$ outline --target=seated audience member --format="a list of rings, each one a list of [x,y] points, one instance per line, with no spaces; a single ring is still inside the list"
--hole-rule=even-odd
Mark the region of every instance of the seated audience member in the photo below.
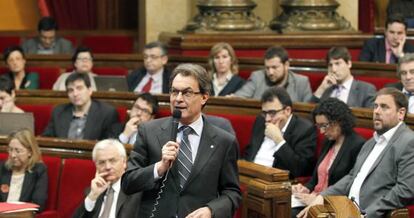
[[[31,202],[39,205],[39,212],[43,211],[45,207],[47,198],[48,177],[46,165],[42,162],[41,153],[33,133],[27,129],[22,129],[9,135],[8,140],[8,158],[6,162],[0,162],[0,183],[1,187],[0,192],[0,202],[14,202],[18,201],[25,202]]]
[[[392,87],[396,88],[404,93],[408,98],[408,113],[414,113],[414,53],[407,53],[404,57],[400,58],[400,59],[398,63],[397,76],[398,77],[400,78],[400,82],[386,85],[388,87]]]
[[[70,103],[59,105],[53,110],[50,121],[43,134],[45,136],[74,139],[81,139],[98,140],[107,138],[110,136],[110,132],[112,125],[118,122],[118,114],[114,107],[102,102],[91,99],[92,92],[90,80],[88,75],[83,73],[72,73],[66,80],[66,90]]]
[[[350,53],[346,47],[332,47],[329,51],[326,58],[328,66],[328,72],[324,79],[312,97],[312,102],[316,103],[330,97],[337,98],[346,103],[350,107],[364,107],[371,108],[373,105],[373,101],[376,90],[374,85],[354,79],[351,72],[352,62]]]
[[[314,168],[314,154],[316,146],[316,130],[310,121],[293,114],[292,102],[288,94],[284,88],[280,87],[272,87],[264,92],[261,100],[262,108],[262,115],[257,117],[253,126],[252,135],[249,145],[247,145],[244,158],[249,161],[266,166],[277,168],[290,171],[290,177],[292,178],[311,175]]]
[[[367,141],[363,146],[355,162],[354,166],[350,172],[340,180],[320,193],[311,204],[298,215],[300,217],[306,217],[309,207],[318,204],[323,204],[323,196],[334,195],[344,195],[356,202],[365,213],[366,217],[385,217],[386,213],[397,208],[401,208],[414,203],[414,160],[414,133],[404,122],[407,110],[408,101],[404,94],[394,88],[384,88],[379,91],[375,99],[373,114],[373,125],[375,130],[374,137]]]
[[[24,111],[15,105],[15,89],[13,81],[10,80],[9,77],[4,76],[0,76],[0,112],[7,112],[20,113],[24,113]]]
[[[308,77],[294,73],[289,70],[289,59],[287,51],[281,47],[274,46],[267,49],[264,56],[264,61],[265,69],[252,72],[252,74],[242,88],[235,92],[234,96],[248,98],[260,99],[263,93],[270,87],[281,87],[285,88],[290,97],[293,102],[307,102],[312,98],[312,93]]]
[[[121,143],[113,139],[107,139],[96,143],[92,152],[92,158],[96,167],[96,174],[92,181],[86,197],[76,211],[73,217],[76,218],[99,217],[105,218],[110,217],[124,218],[137,217],[139,209],[141,194],[139,193],[127,195],[121,190],[121,178],[125,171],[127,166],[127,157],[125,148]]]
[[[68,72],[61,74],[53,86],[53,90],[64,91],[66,90],[65,80],[73,73],[82,73],[88,75],[89,79],[91,83],[91,88],[94,92],[95,91],[97,90],[96,85],[94,78],[97,75],[92,72],[93,64],[93,56],[92,52],[90,48],[84,47],[78,47],[74,53],[72,57],[72,61],[74,68],[73,72]]]
[[[236,56],[234,50],[230,44],[226,43],[217,43],[211,48],[209,56],[208,63],[210,69],[209,73],[212,78],[212,96],[224,96],[232,94],[242,87],[245,82],[245,80],[238,76],[238,61]]]
[[[353,166],[357,156],[365,140],[353,130],[355,119],[351,111],[345,103],[335,98],[328,98],[320,103],[313,111],[312,114],[315,125],[325,137],[322,149],[312,176],[310,181],[304,185],[300,184],[292,185],[292,194],[305,206],[309,204],[318,194],[329,186],[333,185],[343,177],[349,173]],[[305,207],[295,207],[292,203],[292,217],[294,217]]]
[[[9,71],[6,75],[13,81],[14,81],[16,90],[23,89],[37,89],[39,86],[39,77],[37,73],[26,73],[25,69],[26,61],[24,52],[20,46],[12,46],[5,49],[3,53],[4,59]]]
[[[168,93],[169,91],[169,81],[171,72],[165,67],[168,61],[168,54],[167,47],[162,43],[158,41],[147,43],[144,47],[143,57],[144,67],[140,69],[134,71],[129,74],[127,78],[128,87],[130,91],[139,92],[149,92],[153,94]]]
[[[45,55],[54,54],[71,54],[73,51],[72,43],[66,39],[56,36],[56,32],[58,28],[57,22],[51,17],[43,17],[38,24],[38,33],[39,35],[26,41],[22,44],[23,50],[28,54],[47,54]]]
[[[399,14],[395,14],[389,16],[386,21],[385,28],[384,38],[372,38],[365,42],[360,54],[359,61],[375,62],[397,64],[400,57],[404,56],[404,53],[410,52],[414,52],[414,46],[407,42],[406,43],[407,31],[407,25],[403,17]]]
[[[113,132],[113,137],[119,138],[119,141],[125,144],[134,144],[136,139],[137,135],[138,128],[141,123],[154,119],[159,107],[158,103],[157,98],[149,93],[142,93],[138,95],[138,96],[131,109],[127,111],[129,116],[129,120],[124,124],[118,123],[114,125],[112,130]]]

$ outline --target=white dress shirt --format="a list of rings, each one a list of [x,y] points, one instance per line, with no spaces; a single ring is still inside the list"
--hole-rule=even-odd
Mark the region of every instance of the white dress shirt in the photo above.
[[[117,201],[121,188],[121,179],[118,180],[118,181],[111,185],[114,191],[114,195],[113,202],[112,204],[110,213],[109,218],[116,218],[116,209]],[[96,202],[97,201],[93,201],[87,197],[86,197],[84,202],[85,206],[85,209],[90,212],[94,209]],[[104,199],[102,203],[102,206],[100,210],[98,218],[99,217],[100,217],[103,212],[105,203],[107,197],[105,193]],[[109,189],[110,188],[106,189],[109,190]]]
[[[414,113],[414,95],[410,95],[409,98],[407,95],[409,102],[408,109],[408,113]],[[409,93],[404,87],[402,90],[402,91],[404,94]]]
[[[121,143],[125,144],[129,144],[134,145],[136,140],[137,134],[139,132],[135,131],[136,132],[132,133],[130,137],[127,136],[123,133],[120,134],[118,138]]]
[[[258,152],[255,157],[254,162],[253,160],[254,163],[270,167],[272,167],[275,160],[274,159],[274,153],[278,151],[286,142],[285,140],[284,140],[277,144],[271,139],[269,137],[265,136],[263,141]],[[290,122],[291,121],[292,115],[290,115],[286,123],[282,129],[281,130],[283,135],[286,130],[286,129]]]
[[[403,123],[401,122],[396,125],[396,126],[392,128],[382,135],[378,135],[376,131],[374,134],[374,138],[376,142],[375,146],[367,157],[362,165],[360,170],[354,180],[349,192],[349,198],[354,198],[355,202],[357,202],[357,204],[360,204],[359,200],[360,194],[360,190],[366,177],[367,177],[370,170],[377,159],[381,154],[388,144],[390,140],[396,131],[398,127]]]
[[[155,74],[151,75],[148,73],[144,76],[140,82],[134,90],[134,92],[142,92],[143,87],[146,85],[150,78],[152,78],[153,82],[152,80],[151,88],[149,92],[153,94],[161,94],[162,92],[163,79],[162,78],[164,69],[158,70]]]

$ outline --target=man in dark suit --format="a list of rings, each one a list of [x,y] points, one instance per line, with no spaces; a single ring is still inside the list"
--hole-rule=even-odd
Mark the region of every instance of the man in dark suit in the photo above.
[[[166,46],[162,43],[158,41],[154,41],[145,45],[143,55],[144,68],[139,69],[132,72],[127,76],[128,87],[130,91],[139,92],[149,92],[155,94],[168,93],[169,86],[170,72],[165,66],[168,61],[168,53]]]
[[[208,100],[211,89],[211,81],[206,71],[201,66],[192,64],[181,64],[173,71],[171,84],[170,99],[171,110],[180,110],[182,115],[178,124],[178,134],[176,138],[171,136],[173,132],[173,119],[168,117],[147,122],[139,126],[137,139],[128,161],[128,168],[122,178],[122,188],[126,194],[130,194],[143,191],[143,195],[140,207],[139,217],[148,217],[153,213],[154,217],[232,217],[239,204],[241,197],[239,186],[237,165],[238,153],[238,146],[236,138],[232,135],[210,124],[203,116],[201,110]]]
[[[386,213],[394,209],[403,207],[414,203],[414,159],[414,133],[404,122],[407,110],[408,101],[404,94],[393,88],[385,88],[378,91],[375,101],[373,113],[373,125],[375,130],[374,137],[367,141],[363,146],[356,160],[354,167],[349,173],[336,183],[324,191],[310,205],[323,204],[323,196],[332,195],[344,195],[354,200],[366,214],[366,217],[385,217]],[[298,215],[305,216],[309,208],[308,207]]]
[[[253,128],[252,137],[249,144],[246,148],[244,159],[266,166],[273,167],[290,171],[291,178],[311,175],[315,162],[314,157],[314,153],[316,146],[316,129],[310,121],[299,117],[293,114],[292,103],[288,93],[282,87],[272,87],[264,92],[262,98],[262,114],[256,118]]]
[[[414,46],[406,41],[407,33],[407,24],[404,18],[401,14],[390,15],[386,20],[384,38],[373,38],[366,41],[362,49],[359,57],[359,61],[375,62],[397,64],[399,58],[403,57],[405,53],[410,52],[414,52]]]
[[[330,97],[337,98],[346,103],[350,107],[364,107],[371,108],[373,104],[373,100],[376,90],[372,84],[354,79],[351,73],[352,62],[350,53],[346,47],[332,47],[329,51],[326,58],[328,65],[328,72],[324,79],[312,97],[311,102],[317,103]]]
[[[70,103],[59,105],[53,110],[51,118],[46,128],[43,133],[43,136],[66,138],[73,139],[83,139],[98,140],[107,138],[110,133],[111,126],[118,121],[118,114],[114,107],[102,102],[96,101],[91,99],[92,92],[91,83],[87,74],[81,73],[72,73],[66,80],[65,85]]]
[[[397,83],[387,84],[386,87],[393,87],[399,90],[405,94],[408,98],[408,113],[414,113],[414,53],[407,53],[404,57],[400,58],[400,59],[397,66],[397,77],[400,78],[400,82]]]
[[[112,139],[107,139],[96,143],[92,152],[92,157],[96,167],[96,173],[94,178],[91,182],[91,186],[87,192],[88,193],[85,199],[77,209],[73,217],[78,218],[132,218],[137,217],[141,195],[139,193],[131,195],[126,195],[121,189],[121,177],[125,171],[127,158],[125,149],[123,145],[117,141]]]

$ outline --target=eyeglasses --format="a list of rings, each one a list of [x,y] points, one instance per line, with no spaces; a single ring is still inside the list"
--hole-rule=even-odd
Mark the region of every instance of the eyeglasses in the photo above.
[[[143,59],[145,60],[149,59],[153,60],[161,58],[163,55],[143,55]]]
[[[279,112],[283,111],[286,107],[284,107],[278,110],[272,110],[264,111],[264,109],[261,113],[261,114],[265,119],[267,116],[268,115],[272,118],[276,116]]]
[[[195,95],[197,94],[201,94],[201,92],[194,92],[193,90],[189,89],[180,90],[172,88],[171,90],[170,88],[170,95],[175,98],[176,97],[181,93],[181,95],[185,98],[191,98]]]
[[[140,113],[145,113],[149,115],[153,114],[151,113],[153,112],[148,109],[144,108],[143,108],[138,105],[134,105],[133,108],[136,110],[142,112]]]
[[[84,62],[92,61],[92,58],[88,57],[80,57],[76,59],[77,61]]]
[[[16,148],[8,148],[8,153],[11,154],[14,152],[16,155],[20,155],[25,153],[25,150]]]
[[[104,160],[100,160],[96,161],[97,166],[101,167],[106,166],[107,162],[108,163],[112,166],[118,163],[121,160],[118,158],[110,158],[112,159]]]
[[[325,130],[331,126],[331,123],[329,122],[327,123],[318,123],[320,124],[316,123],[315,125],[318,129],[323,130]]]

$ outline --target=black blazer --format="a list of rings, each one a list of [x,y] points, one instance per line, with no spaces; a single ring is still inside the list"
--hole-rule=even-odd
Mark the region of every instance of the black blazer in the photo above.
[[[213,217],[232,217],[235,211],[238,207],[241,199],[241,195],[239,186],[237,162],[238,156],[238,146],[236,138],[229,133],[211,124],[204,118],[204,124],[196,157],[187,181],[182,190],[179,185],[179,176],[176,161],[172,166],[169,172],[161,197],[158,201],[157,211],[155,217],[165,218],[180,217],[184,217],[195,210],[202,207],[208,206],[212,211]],[[162,179],[154,179],[154,164],[160,160],[162,147],[166,142],[170,140],[170,135],[172,131],[172,117],[168,117],[150,121],[140,125],[137,140],[131,153],[128,162],[128,168],[122,178],[122,188],[126,194],[130,194],[138,192],[143,192],[139,216],[143,218],[149,217],[161,185]]]
[[[48,179],[47,168],[44,163],[36,163],[31,172],[27,171],[25,173],[23,184],[19,201],[26,202],[31,202],[39,205],[39,213],[45,209],[48,192]],[[0,162],[0,187],[1,185],[0,194],[0,202],[7,202],[8,193],[12,174],[12,171],[8,170],[5,165],[5,162]]]
[[[359,57],[359,61],[374,62],[386,63],[386,61],[385,38],[373,38],[368,40],[364,43],[364,44]],[[414,47],[410,42],[406,41],[403,48],[403,52],[406,53],[410,53],[414,52]]]
[[[88,113],[84,131],[84,139],[93,140],[100,140],[105,139],[109,137],[111,128],[114,123],[118,122],[119,118],[116,109],[112,106],[103,102],[92,100],[92,103]],[[51,119],[43,133],[43,136],[56,137],[63,138],[67,138],[70,125],[73,115],[73,106],[71,103],[59,105],[55,108],[52,113]]]
[[[127,195],[121,190],[118,197],[116,205],[116,218],[138,218],[139,206],[141,197],[141,193],[137,193],[132,195]],[[80,206],[76,210],[72,218],[98,218],[103,203],[106,190],[97,198],[94,209],[90,212],[87,211],[85,207],[84,201],[82,201]],[[89,193],[90,189],[89,187],[84,193]]]
[[[283,136],[286,142],[278,151],[273,154],[275,160],[272,167],[290,171],[290,177],[293,178],[301,176],[307,176],[311,175],[315,164],[314,154],[316,146],[316,129],[310,121],[292,114],[292,118]],[[255,158],[264,140],[265,120],[262,116],[258,116],[253,126],[252,137],[249,144],[246,148],[244,158],[248,161],[254,161]]]
[[[227,84],[220,92],[218,95],[219,96],[225,96],[231,94],[232,94],[238,90],[244,85],[246,81],[244,79],[237,75],[233,75],[229,82]],[[212,87],[211,95],[215,97],[215,93],[213,88]],[[213,87],[213,83],[212,86]]]
[[[139,69],[134,71],[130,73],[127,77],[127,82],[129,91],[133,91],[147,73],[146,69],[145,68],[141,68]],[[169,93],[169,83],[171,72],[171,71],[166,68],[165,67],[163,72],[162,79],[162,93]]]
[[[360,150],[365,142],[365,139],[353,131],[350,135],[346,136],[345,137],[343,144],[340,149],[329,170],[328,187],[334,184],[346,175],[347,175],[354,165],[355,162]],[[313,191],[318,182],[318,178],[317,169],[324,158],[327,154],[330,148],[334,145],[335,141],[332,141],[325,139],[323,143],[324,145],[322,149],[312,176],[310,181],[305,185],[311,192]]]

